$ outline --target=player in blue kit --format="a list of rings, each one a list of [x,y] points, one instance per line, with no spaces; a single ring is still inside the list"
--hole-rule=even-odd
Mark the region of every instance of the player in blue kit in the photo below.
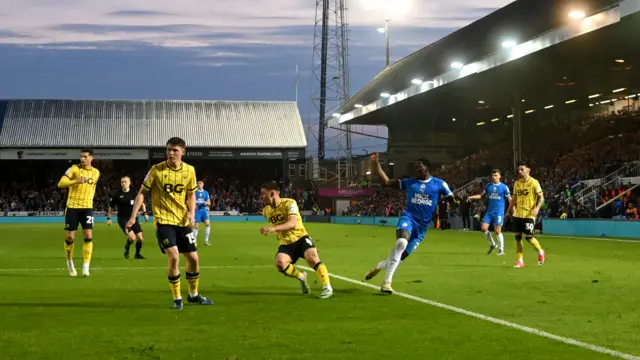
[[[204,190],[204,183],[201,179],[197,184],[197,189],[195,193],[196,199],[195,226],[194,235],[197,242],[199,227],[200,223],[204,221],[205,227],[205,246],[211,246],[209,241],[210,231],[210,217],[209,219],[208,209],[211,204],[210,197],[208,191]]]
[[[504,240],[502,232],[502,228],[507,209],[511,207],[512,199],[508,186],[501,182],[501,171],[498,169],[494,169],[491,174],[492,182],[486,185],[482,194],[468,197],[469,201],[481,199],[485,195],[488,200],[488,206],[481,225],[481,230],[487,240],[489,241],[490,247],[487,253],[488,255],[497,247],[489,230],[489,226],[493,223],[495,232],[499,245],[499,249],[497,255],[504,255]],[[505,200],[508,200],[508,208],[506,205]]]
[[[421,159],[416,161],[414,177],[400,180],[388,178],[379,163],[378,153],[371,154],[372,166],[383,184],[388,185],[397,189],[406,191],[407,201],[404,211],[398,220],[396,232],[396,244],[386,260],[380,262],[365,275],[365,280],[370,280],[383,269],[387,270],[381,286],[381,293],[393,294],[392,283],[393,276],[400,262],[410,255],[419,245],[424,238],[432,218],[436,212],[441,194],[452,204],[454,200],[453,194],[444,180],[430,176],[431,163],[427,160]]]

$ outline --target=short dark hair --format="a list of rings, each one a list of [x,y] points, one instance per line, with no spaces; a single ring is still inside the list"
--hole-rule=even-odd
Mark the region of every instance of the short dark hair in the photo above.
[[[522,161],[518,162],[518,167],[523,166],[528,167],[526,168],[530,168],[530,166],[528,162],[526,161]]]
[[[429,171],[431,168],[431,162],[428,160],[424,158],[420,158],[416,160],[416,163],[422,163]]]
[[[88,153],[92,156],[94,155],[93,150],[92,148],[85,147],[80,150],[80,153]]]
[[[184,148],[186,148],[186,143],[182,138],[178,137],[173,137],[169,139],[166,144],[167,146],[169,145],[178,146]]]
[[[493,171],[491,172],[492,174],[495,173],[501,174],[501,170],[496,168],[491,170]]]
[[[263,184],[261,188],[272,191],[279,191],[280,188],[279,187],[278,183],[275,181],[270,181],[264,184]]]

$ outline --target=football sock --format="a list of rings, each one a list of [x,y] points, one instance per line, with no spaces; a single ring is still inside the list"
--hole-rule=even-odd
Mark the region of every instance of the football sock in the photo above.
[[[74,242],[72,241],[70,242],[66,240],[64,246],[66,258],[70,262],[73,258],[74,246]]]
[[[143,242],[141,241],[137,241],[136,244],[136,255],[140,255],[140,252],[143,245]]]
[[[199,272],[186,272],[186,277],[188,284],[188,288],[189,294],[192,298],[198,295],[198,291],[199,279],[200,275]]]
[[[385,277],[384,281],[391,282],[394,274],[400,262],[402,254],[406,248],[408,244],[407,240],[403,238],[398,238],[395,246],[392,250],[387,261],[387,265]]]
[[[173,276],[168,276],[169,283],[171,292],[172,292],[173,297],[174,301],[182,298],[180,292],[180,274]]]
[[[126,241],[125,249],[129,250],[131,245],[134,242],[128,238],[127,239],[127,243]]]
[[[538,241],[535,237],[530,238],[532,239],[528,239],[529,243],[540,253],[542,250],[542,248]]]
[[[503,252],[504,250],[504,237],[502,233],[498,234],[497,235],[497,236],[499,247],[500,252]]]
[[[198,228],[194,228],[196,229],[193,229],[194,237],[196,240],[197,243],[199,229]]]
[[[516,249],[517,261],[522,262],[523,260],[523,252],[522,241],[520,240],[516,240]]]
[[[210,226],[206,226],[205,229],[205,242],[208,242],[209,241],[210,231],[211,230]]]
[[[492,236],[490,231],[487,230],[484,235],[485,235],[485,237],[488,241],[491,244],[489,245],[495,246],[495,243]]]
[[[376,265],[376,269],[381,270],[386,268],[387,266],[387,260],[384,260],[380,262]]]
[[[324,288],[325,287],[330,287],[330,280],[327,267],[322,262],[318,262],[314,267],[314,269],[316,272]]]
[[[281,272],[286,276],[298,279],[298,280],[302,280],[303,276],[302,272],[301,272],[291,264],[288,264]]]
[[[91,260],[93,247],[93,243],[91,238],[84,240],[83,249],[83,256],[84,264],[90,264]]]

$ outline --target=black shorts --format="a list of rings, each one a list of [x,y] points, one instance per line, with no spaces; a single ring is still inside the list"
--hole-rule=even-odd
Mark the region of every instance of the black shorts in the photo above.
[[[126,226],[126,222],[129,220],[123,221],[125,222],[119,221],[118,222],[118,223],[123,232],[127,235],[129,232],[133,232],[135,234],[143,233],[140,223],[136,217],[136,221],[132,227],[128,228]]]
[[[286,254],[292,259],[291,263],[295,264],[299,258],[304,258],[304,254],[307,250],[311,248],[315,248],[314,244],[309,236],[304,236],[295,242],[287,245],[280,245],[278,249],[277,254],[281,253]]]
[[[514,225],[514,232],[517,233],[522,233],[528,236],[530,236],[534,235],[534,231],[535,221],[534,219],[513,217]]]
[[[179,253],[197,252],[196,239],[190,227],[186,227],[170,225],[157,224],[156,230],[156,234],[161,251],[165,254],[165,249],[177,246]]]
[[[93,209],[89,209],[67,208],[65,211],[65,225],[64,230],[69,231],[76,231],[79,225],[81,225],[83,230],[89,230],[93,229],[93,224],[94,220],[93,213]]]

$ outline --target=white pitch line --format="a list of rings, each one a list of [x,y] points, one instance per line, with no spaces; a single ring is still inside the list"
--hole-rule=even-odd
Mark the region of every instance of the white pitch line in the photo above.
[[[440,303],[401,292],[394,291],[393,295],[399,296],[405,298],[433,306],[493,323],[522,331],[531,334],[554,340],[567,344],[576,346],[581,348],[627,360],[640,360],[640,357],[624,353],[599,346],[583,342],[573,339],[553,334],[537,329],[525,326],[477,313],[471,311]],[[332,277],[343,281],[374,289],[379,290],[379,287],[371,284],[334,274],[328,274]],[[304,266],[298,266],[309,271],[314,271],[311,268]]]
[[[113,270],[117,271],[122,270],[151,270],[166,269],[166,266],[162,267],[117,267],[91,268],[91,270]],[[49,271],[67,271],[67,268],[49,268],[27,269],[22,269],[18,268],[14,269],[4,269],[0,268],[0,272],[19,272],[21,271],[26,272]],[[199,269],[213,269],[236,268],[262,268],[273,267],[273,265],[257,265],[253,266],[249,265],[245,266],[223,265],[218,266],[200,266]]]

